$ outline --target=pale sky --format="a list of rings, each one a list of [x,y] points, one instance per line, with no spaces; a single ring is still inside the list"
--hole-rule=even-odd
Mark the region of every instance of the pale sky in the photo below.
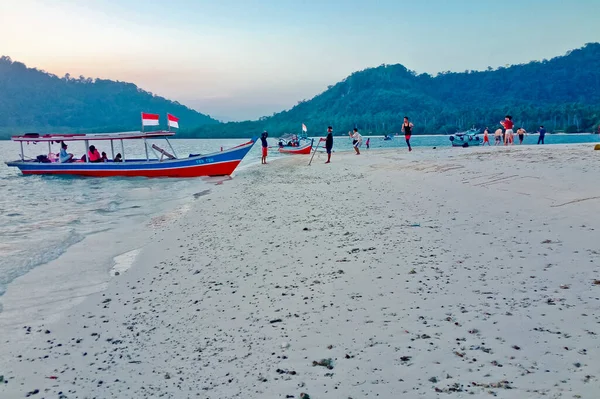
[[[253,119],[292,107],[300,100],[311,98],[355,71],[380,65],[400,63],[418,72],[464,71],[550,58],[600,39],[600,0],[413,0],[214,0],[178,0],[164,1],[144,0],[0,0],[0,54],[60,76],[66,73],[132,82],[145,89],[219,118],[226,117],[236,120]]]

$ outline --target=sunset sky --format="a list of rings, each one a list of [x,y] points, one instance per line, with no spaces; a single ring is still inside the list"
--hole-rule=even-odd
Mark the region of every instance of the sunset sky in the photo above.
[[[223,0],[215,1],[193,0],[154,1],[130,0],[0,0],[0,54],[61,76],[68,72],[74,76],[98,77],[132,82],[149,91],[180,102],[217,118],[253,119],[289,108],[300,100],[311,98],[355,71],[383,64],[401,63],[418,72],[461,71],[518,63],[561,55],[569,50],[600,39],[600,0],[510,0],[498,1],[476,0],[368,0]]]

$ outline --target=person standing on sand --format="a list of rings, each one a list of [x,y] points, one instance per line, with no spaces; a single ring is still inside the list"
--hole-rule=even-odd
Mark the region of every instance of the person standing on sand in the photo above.
[[[526,130],[522,127],[518,129],[517,132],[519,140],[519,144],[522,144],[523,142],[524,136],[526,132]]]
[[[487,127],[486,127],[484,131],[484,136],[483,145],[485,145],[487,143],[489,147],[491,145],[489,141],[489,131]]]
[[[504,127],[505,131],[504,145],[506,146],[510,141],[512,145],[511,135],[512,136],[514,135],[513,130],[514,124],[512,121],[512,116],[506,114],[505,119],[505,120],[500,122],[500,124]]]
[[[325,139],[321,138],[320,141],[325,141],[325,146],[327,154],[327,159],[326,164],[330,163],[333,144],[333,131],[331,126],[329,126],[327,130],[327,135]]]
[[[539,136],[537,144],[544,144],[544,140],[546,132],[546,130],[542,124],[538,130]]]
[[[356,155],[360,155],[359,145],[360,146],[362,141],[362,137],[359,133],[357,128],[353,128],[353,132],[349,132],[349,136],[353,139],[353,146],[356,153]]]
[[[268,132],[264,131],[261,136],[262,155],[261,162],[263,164],[267,164],[268,146],[267,138],[268,136]]]
[[[410,143],[410,140],[412,132],[412,128],[414,127],[413,123],[409,122],[409,120],[407,116],[405,116],[404,119],[402,127],[402,132],[404,133],[406,142],[410,153],[412,150]]]
[[[502,129],[497,129],[494,134],[495,138],[495,145],[499,145],[501,144],[502,136]]]
[[[370,138],[371,137],[367,138],[366,143],[366,148],[369,149],[370,147]]]

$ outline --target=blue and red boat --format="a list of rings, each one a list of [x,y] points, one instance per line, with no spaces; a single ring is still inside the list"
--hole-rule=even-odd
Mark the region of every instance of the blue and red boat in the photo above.
[[[172,177],[181,178],[207,176],[230,176],[255,143],[254,139],[235,147],[206,155],[191,155],[185,158],[178,158],[168,139],[176,133],[169,131],[157,131],[153,132],[135,132],[100,134],[28,134],[11,137],[12,141],[19,142],[21,146],[21,160],[6,162],[7,166],[19,168],[24,175],[71,175],[95,177],[110,177],[114,176],[133,177]],[[59,157],[51,152],[51,143],[60,143],[81,142],[85,143],[85,153],[88,154],[89,142],[109,141],[112,157],[101,162],[91,162],[89,157],[75,160],[71,159],[67,162],[61,162]],[[142,140],[145,150],[145,159],[128,158],[123,144],[123,140]],[[44,143],[48,143],[48,155],[37,156],[34,160],[25,158],[23,143]],[[170,153],[155,144],[148,143],[148,139],[165,139],[170,149]],[[120,150],[115,158],[115,141],[120,142]]]

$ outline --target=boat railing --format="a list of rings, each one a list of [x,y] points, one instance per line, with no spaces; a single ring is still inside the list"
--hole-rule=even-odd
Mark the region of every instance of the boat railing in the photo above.
[[[155,144],[152,144],[151,148],[154,150],[158,151],[161,155],[159,161],[163,161],[163,157],[167,157],[169,159],[176,159],[176,157],[165,150],[161,148]]]

